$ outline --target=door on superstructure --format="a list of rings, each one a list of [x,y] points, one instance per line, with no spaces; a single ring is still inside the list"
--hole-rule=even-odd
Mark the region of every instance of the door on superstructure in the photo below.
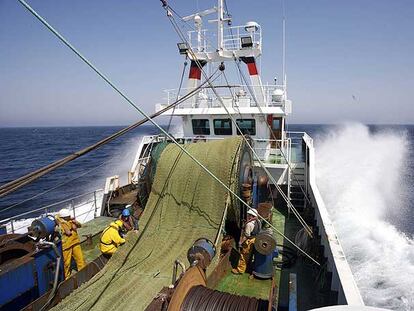
[[[268,115],[268,123],[271,129],[271,132],[269,133],[271,142],[271,148],[279,148],[281,147],[281,143],[284,119],[283,117],[276,117],[272,115]]]

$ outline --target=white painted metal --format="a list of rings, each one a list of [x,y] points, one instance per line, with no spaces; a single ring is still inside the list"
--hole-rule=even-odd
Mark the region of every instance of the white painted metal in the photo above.
[[[113,175],[115,176],[107,177],[106,179],[104,191],[104,194],[108,194],[110,192],[115,190],[119,188],[119,176],[117,175]]]

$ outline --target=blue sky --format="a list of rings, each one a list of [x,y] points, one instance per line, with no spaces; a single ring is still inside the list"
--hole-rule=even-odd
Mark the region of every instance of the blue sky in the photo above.
[[[354,0],[350,1],[328,0],[286,0],[287,32],[287,68],[289,96],[293,103],[293,115],[288,119],[292,123],[333,123],[352,120],[368,123],[414,123],[413,95],[414,81],[414,2],[410,0]],[[141,117],[129,106],[94,73],[66,48],[15,0],[0,0],[0,126],[111,125],[130,124]],[[177,38],[158,0],[145,1],[73,0],[28,0],[30,4],[100,68],[138,104],[148,112],[153,112],[155,103],[162,101],[162,89],[178,87],[183,61],[176,49]],[[281,76],[281,29],[282,17],[280,0],[228,1],[229,10],[234,17],[233,25],[243,24],[250,20],[255,20],[262,25],[264,36],[262,63],[262,80],[272,82],[274,76]],[[182,15],[192,14],[197,8],[204,9],[214,5],[214,1],[186,1],[170,0],[170,4]]]

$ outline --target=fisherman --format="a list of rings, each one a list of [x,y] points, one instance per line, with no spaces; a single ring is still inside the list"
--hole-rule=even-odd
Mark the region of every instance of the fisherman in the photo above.
[[[251,256],[253,249],[256,235],[260,232],[261,228],[261,223],[258,217],[258,212],[254,209],[249,209],[247,213],[247,220],[244,229],[240,238],[239,245],[241,249],[240,252],[240,257],[238,263],[237,268],[232,269],[232,273],[237,274],[241,274],[245,272]]]
[[[118,219],[117,221],[111,222],[109,226],[104,230],[101,236],[100,243],[99,247],[102,253],[103,254],[109,257],[117,250],[119,246],[125,243],[125,239],[121,237],[120,231],[124,228],[124,224],[122,220]]]
[[[138,231],[138,222],[133,215],[132,216],[130,210],[132,206],[133,205],[128,204],[124,209],[122,212],[122,215],[121,213],[120,218],[123,222],[125,231],[128,231],[126,232],[133,230],[136,232]]]
[[[65,279],[69,278],[71,274],[71,267],[72,257],[74,258],[78,271],[85,267],[85,263],[82,251],[81,249],[79,236],[76,230],[81,227],[81,224],[73,218],[68,208],[61,209],[56,217],[56,219],[61,231],[64,268]]]

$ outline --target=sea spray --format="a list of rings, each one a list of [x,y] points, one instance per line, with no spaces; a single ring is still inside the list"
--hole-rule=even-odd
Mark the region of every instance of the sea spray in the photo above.
[[[403,171],[408,153],[407,141],[405,133],[385,131],[371,134],[368,127],[360,124],[348,124],[330,128],[325,134],[315,139],[316,150],[317,182],[337,231],[365,303],[369,305],[399,310],[414,310],[414,241],[396,228],[388,219],[389,212],[397,213],[404,205],[401,196],[404,185]]]
[[[113,149],[109,159],[105,161],[109,162],[103,167],[99,176],[100,184],[94,183],[95,187],[103,187],[105,183],[105,178],[115,175],[119,176],[121,186],[128,184],[128,173],[131,169],[134,162],[135,157],[137,156],[138,148],[143,140],[144,136],[156,135],[157,131],[153,131],[145,134],[138,134],[130,137],[120,145]],[[183,136],[182,127],[181,125],[172,124],[171,126],[170,133],[175,136]],[[91,185],[89,188],[93,187]]]

